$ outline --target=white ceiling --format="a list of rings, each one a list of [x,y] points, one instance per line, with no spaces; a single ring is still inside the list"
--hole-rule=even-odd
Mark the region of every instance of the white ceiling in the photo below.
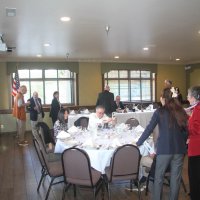
[[[200,29],[200,0],[13,0],[0,0],[0,33],[4,34],[4,39],[8,46],[13,46],[17,48],[11,53],[0,53],[0,61],[63,61],[83,61],[95,62],[106,61],[156,63],[182,63],[186,64],[200,62],[200,35],[198,32]],[[6,8],[16,8],[16,17],[6,17]],[[72,21],[63,23],[59,18],[63,16],[69,16]],[[105,29],[106,25],[111,26],[108,35]],[[44,47],[43,43],[50,43],[51,47]],[[149,51],[144,51],[142,47],[149,47]],[[41,58],[36,57],[37,54],[42,54]],[[114,56],[119,56],[119,59],[114,59]],[[180,61],[175,61],[175,58],[180,58]]]

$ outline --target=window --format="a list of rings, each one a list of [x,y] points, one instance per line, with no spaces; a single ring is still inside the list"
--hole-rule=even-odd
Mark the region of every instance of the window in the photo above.
[[[123,101],[139,102],[143,101],[150,102],[155,101],[155,74],[150,71],[136,70],[113,70],[104,74],[104,83],[110,86],[111,91],[113,92],[115,96],[120,94],[122,102]]]
[[[71,104],[75,104],[76,94],[76,73],[72,72],[68,70],[48,69],[21,69],[23,70],[18,70],[20,82],[20,85],[26,85],[27,87],[27,93],[25,96],[25,100],[29,99],[34,91],[37,91],[41,99],[43,104],[51,104],[51,103],[53,96],[53,92],[55,91],[59,91],[60,95],[60,102],[62,103]]]

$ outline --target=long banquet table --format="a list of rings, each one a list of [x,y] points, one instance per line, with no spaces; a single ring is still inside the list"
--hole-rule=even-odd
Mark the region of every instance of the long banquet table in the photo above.
[[[139,123],[142,127],[146,127],[148,124],[154,112],[154,110],[152,111],[146,111],[146,110],[142,112],[141,111],[133,112],[123,113],[119,113],[115,112],[114,114],[116,118],[117,122],[117,124],[125,123],[127,119],[132,118],[136,118],[139,122]]]
[[[143,112],[139,111],[136,112],[120,113],[115,112],[114,114],[116,118],[117,124],[125,123],[127,119],[132,118],[136,118],[139,122],[140,125],[145,128],[148,124],[151,119],[152,116],[155,110],[144,110]],[[74,126],[74,122],[79,118],[83,116],[85,117],[89,117],[90,114],[86,114],[82,113],[84,114],[70,114],[68,117],[68,128]],[[158,128],[157,126],[154,130],[154,135],[155,141],[158,136]]]
[[[85,150],[88,154],[91,162],[91,166],[102,173],[103,174],[106,167],[107,166],[109,166],[111,157],[112,157],[113,153],[117,147],[126,144],[135,144],[138,138],[141,134],[141,132],[137,132],[133,130],[121,130],[105,129],[97,132],[83,131],[78,131],[73,133],[72,132],[70,137],[65,139],[57,139],[56,145],[55,148],[55,153],[62,153],[64,150],[73,146],[76,146]],[[148,154],[148,150],[146,149],[144,145],[143,145],[139,147],[141,155],[145,156],[146,155]]]

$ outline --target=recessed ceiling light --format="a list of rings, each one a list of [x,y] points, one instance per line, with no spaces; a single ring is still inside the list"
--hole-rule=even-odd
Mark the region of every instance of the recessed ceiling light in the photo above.
[[[115,59],[119,59],[119,56],[114,56]]]
[[[69,17],[61,17],[60,20],[64,22],[67,22],[71,20],[71,18]]]
[[[42,55],[40,54],[35,55],[38,57],[42,57]]]
[[[148,47],[144,47],[143,49],[144,51],[148,51],[150,49]]]
[[[200,34],[200,30],[199,29],[198,34]]]
[[[180,58],[176,58],[176,61],[180,61]]]
[[[48,47],[52,45],[49,43],[44,43],[43,46]]]

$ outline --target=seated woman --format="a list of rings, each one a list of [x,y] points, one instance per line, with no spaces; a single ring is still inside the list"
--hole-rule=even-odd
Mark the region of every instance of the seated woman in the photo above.
[[[67,108],[63,108],[59,111],[58,115],[57,120],[54,125],[54,135],[55,139],[56,137],[60,131],[67,131],[68,129],[68,121],[69,109]]]
[[[37,127],[42,129],[39,130],[39,134],[40,133],[45,144],[47,148],[47,152],[48,150],[49,152],[53,150],[55,143],[55,142],[51,133],[51,131],[47,124],[44,122],[38,122],[36,126]]]

